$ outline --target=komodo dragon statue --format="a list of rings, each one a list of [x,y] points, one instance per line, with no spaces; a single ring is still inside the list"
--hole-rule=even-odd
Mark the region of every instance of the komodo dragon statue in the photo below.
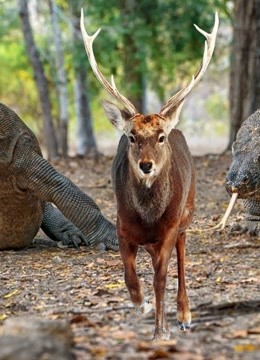
[[[67,178],[56,171],[47,160],[43,158],[38,142],[34,134],[22,121],[14,111],[0,103],[0,250],[9,249],[17,249],[29,246],[32,242],[40,227],[53,240],[60,241],[64,244],[71,244],[77,247],[82,242],[89,246],[95,246],[101,244],[107,249],[118,250],[118,244],[115,226],[104,217],[96,204],[89,196],[84,193]]]
[[[237,134],[236,140],[233,144],[232,149],[232,162],[227,174],[226,183],[226,189],[231,194],[237,194],[237,197],[243,199],[245,219],[243,225],[234,225],[232,231],[247,232],[252,235],[260,236],[260,110],[258,110],[244,121]]]

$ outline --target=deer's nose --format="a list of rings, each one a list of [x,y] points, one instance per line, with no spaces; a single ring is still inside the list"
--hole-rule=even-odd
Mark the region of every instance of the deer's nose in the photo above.
[[[140,162],[139,165],[140,169],[144,172],[143,173],[147,174],[150,173],[152,168],[153,164],[152,162]]]

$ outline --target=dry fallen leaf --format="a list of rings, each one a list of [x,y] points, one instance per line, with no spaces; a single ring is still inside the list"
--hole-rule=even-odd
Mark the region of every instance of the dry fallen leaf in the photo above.
[[[246,344],[236,344],[234,347],[234,349],[235,351],[240,353],[241,352],[247,352],[260,351],[260,347],[259,345],[251,344],[253,343],[248,343]]]
[[[0,321],[4,321],[3,320],[7,319],[8,316],[4,313],[2,314],[0,314]]]
[[[225,335],[225,337],[229,338],[230,339],[242,338],[246,338],[248,334],[248,331],[243,329],[239,330],[237,330],[231,333]]]
[[[3,298],[7,299],[10,298],[15,295],[19,293],[19,291],[20,290],[17,289],[13,290],[13,291],[9,293],[4,295]]]

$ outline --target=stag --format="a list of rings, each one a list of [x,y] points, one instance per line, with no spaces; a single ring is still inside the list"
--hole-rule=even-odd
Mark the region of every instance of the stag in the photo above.
[[[100,29],[92,36],[87,35],[84,25],[84,15],[82,9],[81,16],[81,30],[86,51],[90,64],[95,75],[104,88],[124,107],[122,108],[106,100],[103,104],[105,112],[112,125],[123,132],[112,167],[112,180],[117,202],[117,228],[120,253],[124,267],[125,281],[132,302],[138,312],[145,313],[151,310],[152,306],[144,297],[136,271],[136,258],[139,245],[144,247],[151,257],[154,271],[153,283],[155,298],[155,324],[154,339],[170,339],[170,330],[166,318],[164,301],[168,264],[174,247],[176,247],[178,273],[177,318],[180,329],[185,331],[190,328],[191,316],[185,282],[185,251],[186,231],[192,220],[194,209],[195,183],[195,173],[192,158],[183,134],[175,128],[179,120],[179,115],[185,99],[195,85],[199,82],[206,70],[214,50],[219,20],[216,12],[214,26],[211,33],[207,33],[195,25],[196,29],[206,37],[203,59],[200,68],[196,74],[186,86],[168,99],[158,114],[143,115],[138,112],[133,104],[118,91],[112,75],[110,84],[101,72],[96,62],[93,50],[93,43],[98,34]]]

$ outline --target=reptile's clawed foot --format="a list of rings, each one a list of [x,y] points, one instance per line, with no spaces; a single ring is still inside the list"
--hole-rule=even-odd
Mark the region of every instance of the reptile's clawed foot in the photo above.
[[[231,227],[230,231],[232,235],[237,235],[248,234],[251,236],[259,236],[260,234],[260,229],[259,222],[249,222],[249,221],[242,224],[235,224]]]

